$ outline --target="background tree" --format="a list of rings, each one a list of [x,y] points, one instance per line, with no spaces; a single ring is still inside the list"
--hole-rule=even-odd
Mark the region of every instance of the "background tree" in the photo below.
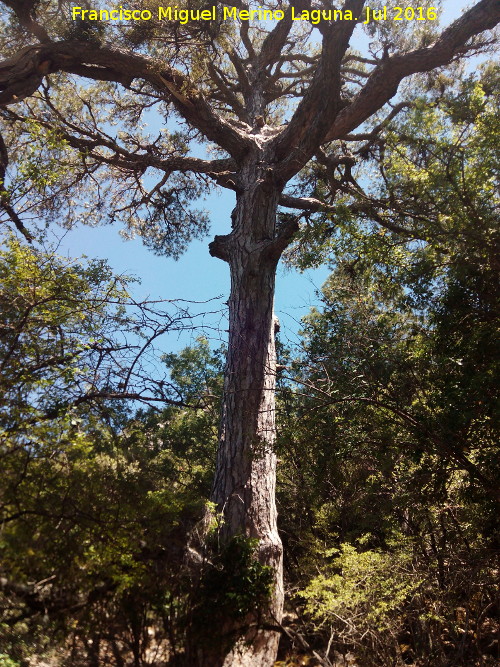
[[[273,299],[276,264],[298,227],[295,216],[277,214],[279,206],[314,211],[332,202],[298,196],[290,181],[314,159],[334,173],[340,166],[342,183],[352,178],[352,157],[345,144],[352,132],[388,104],[405,77],[446,65],[489,44],[489,37],[476,37],[497,24],[500,10],[496,0],[479,0],[462,18],[438,35],[431,19],[394,36],[386,26],[368,28],[378,36],[371,53],[362,55],[349,50],[349,42],[366,2],[346,0],[343,20],[319,23],[320,44],[312,40],[310,24],[292,21],[291,7],[284,10],[284,18],[266,30],[244,21],[205,27],[194,22],[183,27],[153,21],[143,28],[117,24],[77,25],[70,20],[65,2],[2,1],[6,58],[0,65],[0,94],[9,158],[18,160],[19,168],[5,188],[4,207],[37,215],[40,211],[70,220],[83,214],[72,202],[78,194],[84,202],[86,186],[96,192],[85,213],[114,220],[121,217],[130,228],[142,232],[148,243],[159,252],[178,253],[192,236],[206,231],[206,218],[190,211],[187,205],[213,182],[236,192],[231,233],[214,239],[209,252],[230,264],[229,334],[220,443],[212,497],[223,517],[222,543],[240,534],[259,540],[258,557],[261,563],[272,568],[275,578],[272,597],[256,614],[219,624],[219,646],[199,657],[203,665],[272,665],[278,640],[283,598],[281,579],[282,548],[277,531],[275,503],[274,402],[275,367]],[[182,128],[147,137],[136,124],[155,107],[162,118],[174,118]],[[192,140],[214,143],[220,157],[207,159],[189,156]],[[30,153],[37,144],[46,148],[35,164]],[[312,10],[312,2],[300,0],[294,10]],[[141,178],[148,169],[156,175],[154,183]],[[287,122],[283,122],[283,105],[291,100]],[[236,2],[236,9],[248,9],[246,4]],[[378,134],[379,120],[369,134]],[[82,78],[93,83],[80,86]],[[122,130],[110,130],[119,122]]]
[[[493,635],[498,622],[498,599],[494,581],[498,550],[498,380],[497,341],[499,269],[495,251],[498,228],[498,66],[485,64],[478,73],[462,77],[445,92],[433,86],[420,88],[411,107],[394,119],[378,137],[377,161],[381,177],[371,188],[375,219],[344,214],[343,223],[334,227],[327,214],[315,230],[304,228],[293,255],[302,266],[329,258],[333,272],[322,291],[322,308],[314,310],[304,321],[302,354],[294,361],[285,360],[279,455],[286,460],[279,486],[288,579],[291,590],[303,587],[303,597],[295,598],[306,629],[307,642],[328,665],[337,653],[353,652],[365,664],[495,664],[499,649]],[[377,219],[382,209],[395,229],[377,232]]]
[[[148,665],[151,655],[164,660],[182,650],[202,556],[186,546],[209,494],[216,443],[216,397],[220,392],[220,367],[204,340],[178,356],[167,355],[164,370],[152,353],[153,342],[170,326],[172,331],[193,323],[185,311],[174,311],[174,304],[136,303],[127,294],[128,279],[114,276],[104,261],[84,263],[39,250],[8,237],[0,254],[0,343],[2,366],[0,385],[0,459],[3,473],[0,491],[0,647],[18,665],[42,655],[47,660],[76,665],[100,664],[108,659],[117,664]],[[161,406],[160,412],[152,412],[150,405]]]
[[[5,251],[0,251],[1,353],[2,426],[10,432],[26,432],[37,423],[63,416],[82,403],[98,404],[101,399],[135,400],[151,405],[158,403],[183,404],[165,372],[158,375],[152,370],[155,362],[154,345],[164,334],[193,328],[196,318],[173,302],[134,301],[126,289],[134,281],[124,276],[114,276],[104,260],[90,261],[87,266],[74,260],[58,257],[53,251],[45,252],[26,246],[7,236]]]

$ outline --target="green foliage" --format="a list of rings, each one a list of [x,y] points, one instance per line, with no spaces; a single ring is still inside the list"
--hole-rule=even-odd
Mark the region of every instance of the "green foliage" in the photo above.
[[[168,438],[175,440],[175,436],[169,432],[167,415],[163,415],[161,429],[146,428],[132,422],[121,434],[113,433],[105,424],[86,421],[84,433],[68,424],[66,431],[59,425],[59,439],[35,458],[24,453],[17,467],[13,454],[7,460],[7,484],[2,490],[2,516],[4,527],[1,538],[2,576],[15,583],[47,582],[26,598],[14,588],[2,613],[7,625],[1,641],[6,646],[11,645],[14,657],[24,657],[51,646],[61,637],[72,637],[78,646],[91,634],[106,633],[106,615],[113,611],[115,641],[120,641],[140,620],[141,652],[148,648],[147,625],[164,623],[173,637],[178,627],[177,614],[190,595],[189,578],[183,572],[183,556],[189,530],[201,516],[208,472],[192,458],[183,458],[169,449]],[[38,627],[38,608],[45,607],[47,618],[42,627]],[[25,624],[15,620],[20,608],[27,619]],[[27,652],[21,653],[20,637],[26,637]],[[169,600],[176,600],[176,610],[171,609]]]
[[[19,663],[10,658],[7,654],[1,653],[0,656],[0,667],[19,667]]]
[[[258,561],[256,553],[259,541],[237,536],[220,550],[206,568],[202,575],[191,619],[194,630],[200,642],[209,644],[214,641],[215,629],[222,627],[228,618],[241,621],[261,608],[271,595],[274,576],[271,568],[263,565]],[[234,640],[230,635],[224,638],[229,644]]]
[[[329,262],[333,273],[323,288],[321,305],[304,320],[301,350],[281,352],[287,368],[281,374],[278,493],[289,602],[299,614],[300,635],[321,655],[352,652],[364,667],[408,664],[447,667],[498,664],[498,592],[497,414],[498,356],[495,344],[498,319],[498,68],[489,65],[453,83],[442,73],[412,83],[411,106],[389,123],[373,144],[349,143],[363,165],[354,171],[366,194],[347,187],[347,169],[332,210],[302,228],[293,256],[299,268]],[[105,263],[66,260],[8,240],[0,255],[1,455],[2,463],[0,559],[0,664],[15,665],[59,649],[62,664],[140,664],[155,649],[158,662],[183,655],[187,633],[197,632],[201,643],[208,643],[228,618],[253,623],[271,593],[272,572],[258,561],[255,541],[239,537],[218,552],[216,520],[203,535],[199,520],[206,513],[217,440],[217,402],[222,392],[221,357],[204,339],[176,355],[162,356],[168,374],[153,387],[157,402],[173,397],[192,406],[126,412],[107,392],[129,383],[122,357],[103,358],[106,350],[117,351],[117,331],[135,340],[143,336],[144,319],[130,317],[126,280],[113,276]],[[144,85],[119,96],[115,86],[101,81],[77,91],[72,77],[60,75],[13,113],[2,111],[2,126],[12,154],[5,191],[30,214],[48,220],[123,221],[128,235],[139,233],[154,250],[177,257],[191,238],[207,233],[207,218],[189,207],[209,190],[203,179],[164,171],[156,183],[141,176],[156,160],[185,157],[195,135],[185,128],[165,129],[154,137],[146,127],[147,109],[156,107],[168,124],[172,109]],[[137,46],[158,60],[187,68],[208,100],[218,99],[206,74],[208,58],[221,80],[234,81],[229,69],[208,46],[211,39],[232,49],[231,40],[219,25],[211,35],[199,27],[152,24],[129,28],[72,26],[82,39]],[[390,22],[368,26],[373,51],[385,56],[404,45],[425,46],[432,37],[432,24],[391,26]],[[320,164],[303,172],[302,181],[322,200],[340,184]],[[46,24],[53,33],[68,35],[68,25],[56,10]],[[181,39],[194,34],[206,39],[190,57]],[[8,50],[12,25],[9,14],[0,32]],[[277,105],[264,120],[279,119],[284,110]],[[358,93],[358,83],[344,86],[344,95]],[[27,35],[19,30],[14,37],[21,44]]]
[[[201,516],[209,491],[216,440],[216,412],[213,399],[219,385],[209,364],[217,364],[201,340],[199,350],[169,357],[169,366],[182,368],[183,359],[198,360],[211,384],[197,386],[200,407],[192,411],[171,407],[160,411],[142,410],[133,418],[113,400],[106,400],[113,376],[108,374],[101,399],[87,402],[88,380],[104,370],[103,347],[112,348],[117,327],[129,338],[142,335],[129,311],[125,280],[114,278],[105,263],[79,263],[29,248],[9,238],[0,255],[1,340],[3,371],[0,386],[2,399],[0,452],[2,461],[0,560],[0,644],[14,660],[24,660],[57,648],[67,665],[72,658],[67,651],[70,644],[81,657],[91,660],[93,648],[101,643],[103,655],[112,656],[120,643],[122,655],[144,655],[151,643],[148,627],[165,628],[158,636],[155,651],[175,651],[181,645],[193,581],[184,557],[191,530]],[[178,393],[193,387],[186,377],[174,374]],[[114,628],[107,622],[111,613]]]
[[[180,394],[187,402],[198,401],[206,401],[220,396],[222,388],[221,383],[221,375],[223,368],[223,350],[218,350],[214,353],[210,348],[208,340],[204,337],[198,337],[195,345],[186,348],[177,354],[168,353],[162,356],[162,360],[170,371],[171,380],[177,388]]]
[[[497,237],[499,134],[497,110],[500,96],[498,66],[492,63],[481,66],[474,75],[458,77],[454,87],[437,79],[436,89],[423,85],[414,89],[412,106],[393,120],[381,138],[378,149],[372,148],[360,156],[357,176],[367,195],[359,198],[359,191],[353,190],[335,200],[335,213],[324,215],[302,229],[295,250],[291,254],[300,268],[325,262],[353,264],[354,272],[362,272],[366,262],[370,263],[373,274],[387,287],[391,284],[407,286],[414,304],[423,309],[449,268],[465,260],[486,268],[490,265]],[[324,196],[328,183],[323,180],[328,175],[314,172],[318,197]]]
[[[22,161],[18,165],[18,173],[23,196],[34,190],[40,194],[48,194],[55,185],[67,174],[70,162],[67,155],[68,144],[55,129],[45,128],[34,120],[26,123],[27,145]]]
[[[497,118],[498,68],[485,66],[479,79],[471,77],[433,106],[421,101],[387,133],[380,165],[380,190],[372,192],[377,200],[392,203],[391,223],[408,232],[394,231],[353,218],[341,223],[321,251],[335,253],[334,273],[323,289],[325,309],[321,315],[313,312],[305,324],[305,346],[311,359],[329,358],[329,375],[336,380],[321,388],[329,392],[329,404],[338,400],[366,401],[364,410],[381,416],[391,412],[411,431],[416,451],[428,447],[466,467],[472,476],[471,483],[494,489],[495,472],[472,467],[463,458],[471,447],[476,451],[469,458],[483,457],[491,462],[491,446],[494,441],[496,404],[494,384],[498,375],[498,356],[495,352],[495,331],[498,314],[498,266],[495,255],[498,220],[498,196],[491,186],[498,178]],[[405,202],[400,211],[396,202]]]
[[[412,571],[411,552],[402,550],[400,543],[400,552],[372,550],[359,551],[351,544],[342,544],[339,550],[326,550],[325,558],[333,557],[326,573],[314,578],[300,595],[306,600],[305,612],[320,626],[340,625],[341,631],[345,631],[345,626],[355,625],[358,633],[369,632],[383,633],[389,630],[394,630],[403,618],[402,612],[404,605],[421,584],[416,572]]]
[[[2,377],[0,383],[0,391],[3,399],[0,420],[2,428],[20,432],[49,415],[64,415],[73,403],[72,399],[83,393],[82,385],[89,382],[95,365],[93,361],[99,348],[109,342],[112,332],[124,321],[124,305],[128,299],[126,289],[127,279],[113,278],[106,262],[95,260],[85,264],[63,259],[54,254],[40,252],[8,237],[4,249],[0,251],[0,325],[1,331],[0,348]]]
[[[306,267],[319,252],[321,259],[330,258],[332,273],[321,291],[321,306],[304,319],[302,345],[295,358],[290,350],[286,374],[297,379],[284,385],[280,401],[281,425],[278,444],[282,460],[279,494],[281,523],[291,587],[304,593],[301,621],[306,623],[308,640],[317,651],[353,652],[363,665],[429,664],[443,666],[494,664],[499,660],[494,637],[498,623],[495,576],[498,551],[498,352],[497,347],[499,274],[496,247],[498,228],[498,67],[484,66],[478,73],[460,81],[452,92],[431,90],[387,130],[377,168],[380,178],[366,185],[378,207],[379,217],[357,216],[345,209],[333,220],[325,215],[319,229],[305,229],[296,249],[299,264]]]

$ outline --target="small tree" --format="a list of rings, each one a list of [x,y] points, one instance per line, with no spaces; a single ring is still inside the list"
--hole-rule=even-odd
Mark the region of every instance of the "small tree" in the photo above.
[[[273,596],[260,609],[241,618],[227,618],[213,633],[231,637],[232,650],[224,640],[210,655],[191,654],[191,664],[271,666],[276,655],[283,602],[281,542],[277,530],[275,500],[275,363],[273,297],[277,262],[298,228],[298,217],[281,211],[285,208],[312,212],[333,206],[338,192],[352,178],[353,158],[347,146],[357,128],[375,119],[367,134],[375,137],[381,125],[375,115],[387,106],[406,77],[443,66],[486,45],[488,38],[475,38],[500,20],[498,0],[481,0],[439,35],[434,28],[436,11],[425,2],[417,30],[409,20],[405,29],[390,30],[391,21],[365,24],[374,39],[368,55],[348,48],[355,28],[369,16],[363,0],[346,0],[340,10],[332,4],[300,0],[281,10],[273,21],[246,20],[253,5],[234,0],[215,8],[218,21],[203,21],[196,0],[181,6],[194,12],[187,23],[159,19],[158,2],[146,0],[138,4],[151,20],[127,22],[89,21],[90,13],[75,22],[65,1],[2,1],[3,41],[7,57],[0,65],[0,102],[10,154],[21,158],[18,181],[4,186],[3,208],[19,228],[20,212],[13,214],[16,196],[24,210],[73,219],[82,213],[72,205],[77,193],[85,203],[86,187],[92,189],[92,204],[84,204],[85,217],[123,220],[157,251],[177,256],[192,237],[206,232],[206,217],[189,209],[190,202],[215,184],[236,192],[230,233],[215,237],[209,252],[230,264],[229,336],[219,449],[212,497],[223,517],[221,539],[224,544],[239,534],[258,540],[258,559],[274,572]],[[329,198],[299,197],[292,180],[309,165],[312,170],[317,162],[328,165],[333,185]],[[167,123],[156,137],[147,135],[138,122],[153,110]],[[191,153],[192,141],[213,145],[219,157],[201,158]],[[157,176],[154,182],[142,178],[146,171]],[[318,21],[318,9],[332,10]],[[260,3],[261,9],[276,10],[270,3]],[[8,152],[2,149],[4,171]],[[43,150],[33,156],[33,144]]]
[[[192,326],[192,317],[170,303],[134,302],[127,292],[129,278],[114,276],[104,261],[77,261],[32,248],[8,236],[0,253],[0,456],[2,475],[0,487],[0,644],[5,665],[49,651],[64,653],[64,664],[97,664],[113,653],[117,666],[131,659],[139,666],[153,641],[147,627],[164,628],[154,639],[158,655],[171,655],[182,648],[190,592],[196,581],[184,559],[185,536],[198,518],[210,489],[217,423],[213,394],[220,393],[220,369],[209,353],[208,343],[201,339],[196,347],[163,358],[171,372],[163,371],[151,348],[163,332]],[[135,404],[164,407],[160,413],[142,409],[131,420],[129,407]]]

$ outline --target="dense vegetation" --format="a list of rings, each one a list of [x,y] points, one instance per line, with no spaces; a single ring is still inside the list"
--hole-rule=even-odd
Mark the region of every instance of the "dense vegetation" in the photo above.
[[[424,84],[407,110],[385,128],[383,140],[368,149],[370,199],[385,206],[388,225],[377,228],[369,206],[356,215],[352,194],[311,228],[305,223],[288,258],[301,267],[329,261],[332,273],[321,292],[321,304],[304,320],[300,347],[279,347],[279,517],[285,552],[286,608],[279,664],[333,664],[445,666],[497,664],[500,603],[498,592],[498,382],[498,257],[495,253],[498,230],[498,68],[486,66],[439,93],[440,81]],[[181,659],[186,637],[195,631],[201,643],[210,641],[210,624],[227,615],[243,616],[268,594],[269,572],[254,559],[252,541],[236,540],[221,552],[216,549],[219,525],[201,527],[213,472],[222,379],[222,352],[212,350],[205,338],[179,354],[158,356],[155,369],[137,353],[139,335],[151,341],[165,330],[166,313],[130,298],[127,279],[114,277],[104,262],[74,262],[5,234],[0,259],[1,405],[0,666],[28,665],[34,655],[63,665],[161,665]],[[169,327],[184,326],[185,311],[168,315]],[[321,173],[303,173],[319,189],[328,187]]]
[[[287,464],[281,468],[281,523],[288,555],[288,577],[312,645],[353,652],[362,665],[380,664],[457,665],[492,664],[498,659],[498,477],[498,256],[494,253],[498,230],[498,124],[498,71],[485,67],[481,80],[471,77],[430,107],[417,104],[388,135],[379,164],[381,176],[376,196],[394,204],[394,221],[412,233],[377,233],[369,223],[347,217],[343,228],[312,234],[304,230],[302,263],[322,255],[331,258],[333,271],[322,291],[322,308],[312,312],[304,323],[302,352],[298,359],[287,361],[282,395],[283,423],[280,445]]]

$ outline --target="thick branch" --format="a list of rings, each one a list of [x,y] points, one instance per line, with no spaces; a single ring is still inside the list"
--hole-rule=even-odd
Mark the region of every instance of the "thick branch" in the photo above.
[[[286,9],[284,18],[276,24],[274,28],[266,37],[263,43],[259,56],[259,66],[263,69],[274,62],[280,55],[293,24],[292,19],[291,6]],[[305,2],[297,0],[295,7],[299,10]]]
[[[370,202],[367,198],[367,202],[358,202],[348,205],[347,208],[355,215],[366,215],[381,226],[395,233],[415,238],[420,238],[420,235],[411,230],[391,222],[387,217],[383,217],[377,210],[379,208],[389,208],[380,202]],[[326,203],[314,198],[298,197],[282,194],[279,201],[280,206],[301,210],[311,213],[321,212],[335,214],[338,212],[338,208],[334,205]]]
[[[49,42],[50,40],[49,36],[44,27],[37,22],[35,12],[37,3],[36,0],[2,0],[3,4],[7,5],[15,14],[19,21],[20,25],[40,40],[40,42]]]
[[[277,233],[275,239],[270,243],[266,252],[267,256],[272,258],[273,260],[278,261],[284,251],[288,246],[299,229],[299,225],[298,218],[294,216],[288,216],[286,220],[278,227]]]
[[[276,170],[276,178],[284,184],[304,166],[322,142],[329,129],[330,118],[337,116],[342,105],[340,93],[342,84],[341,65],[349,45],[349,41],[357,23],[356,18],[360,16],[364,5],[364,0],[348,0],[343,8],[353,11],[353,21],[345,20],[323,28],[323,44],[322,53],[313,80],[285,130],[275,139],[273,147],[279,166]]]
[[[373,71],[364,87],[350,104],[343,109],[335,119],[326,137],[326,141],[340,139],[360,125],[385,104],[396,94],[399,84],[404,78],[416,73],[428,71],[450,63],[454,57],[468,50],[464,45],[474,36],[484,31],[494,28],[500,21],[500,2],[496,0],[482,0],[449,26],[432,46],[416,50],[403,55],[396,55],[386,59]]]
[[[94,44],[73,41],[52,43],[27,47],[11,58],[0,63],[0,106],[15,103],[30,95],[40,86],[43,76],[49,73],[59,71],[74,73],[99,80],[112,80],[125,85],[136,78],[147,82],[156,90],[173,102],[178,111],[190,124],[201,132],[210,140],[215,142],[234,157],[241,157],[250,146],[250,141],[212,109],[210,105],[201,93],[183,73],[169,66],[142,55],[116,49],[106,46],[98,47]]]

